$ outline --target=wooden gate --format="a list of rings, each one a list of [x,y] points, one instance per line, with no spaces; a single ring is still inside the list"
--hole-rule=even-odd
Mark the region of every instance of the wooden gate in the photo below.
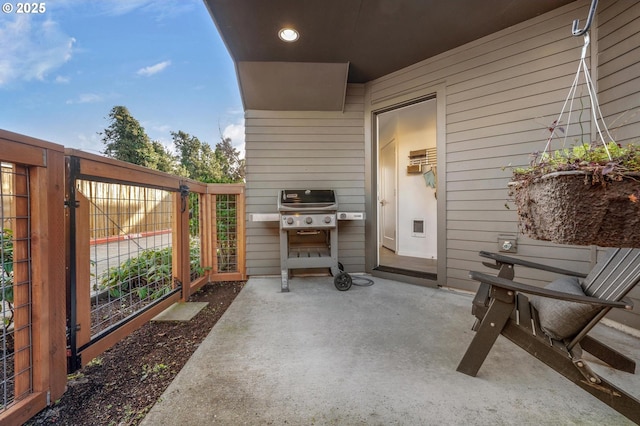
[[[211,280],[244,280],[244,185],[210,185],[75,150],[67,150],[68,241],[69,245],[68,268],[69,272],[67,316],[71,325],[68,338],[69,352],[68,371],[75,371],[177,301],[186,301],[192,292]]]

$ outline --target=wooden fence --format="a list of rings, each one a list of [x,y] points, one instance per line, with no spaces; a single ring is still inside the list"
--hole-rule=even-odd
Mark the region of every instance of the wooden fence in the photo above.
[[[77,190],[89,200],[94,200],[90,206],[90,228],[92,232],[90,237],[93,242],[106,242],[112,237],[120,237],[133,234],[143,234],[163,231],[163,229],[157,229],[154,224],[170,223],[172,219],[172,210],[167,208],[172,200],[169,192],[143,186],[124,185],[119,183],[88,181],[78,181]],[[149,216],[154,216],[154,221],[143,220]]]
[[[14,312],[11,325],[6,320],[1,338],[2,362],[2,384],[3,396],[0,402],[0,424],[21,424],[62,395],[66,387],[65,292],[65,276],[64,239],[64,152],[61,146],[0,130],[0,160],[3,164],[2,194],[3,238],[2,253],[3,277],[10,276],[9,280],[3,279],[1,296],[3,307],[12,304]]]
[[[63,394],[66,384],[66,374],[81,367],[175,302],[188,299],[193,292],[210,281],[245,280],[244,227],[244,184],[206,184],[75,150],[13,133],[0,130],[0,150],[2,203],[1,302],[4,320],[7,305],[12,308],[12,331],[3,333],[3,339],[11,338],[15,348],[3,341],[4,393],[11,397],[0,401],[0,424],[21,424]],[[125,296],[129,310],[115,309]]]

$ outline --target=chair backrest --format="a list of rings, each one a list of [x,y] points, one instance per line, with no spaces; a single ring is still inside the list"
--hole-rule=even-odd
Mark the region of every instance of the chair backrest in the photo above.
[[[632,248],[616,248],[608,250],[602,260],[598,261],[596,265],[585,279],[583,285],[585,294],[589,296],[596,297],[605,300],[618,301],[624,297],[634,286],[640,282],[640,249]]]

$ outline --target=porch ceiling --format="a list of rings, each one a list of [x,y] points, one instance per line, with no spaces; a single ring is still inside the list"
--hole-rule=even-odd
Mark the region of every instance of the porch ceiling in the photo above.
[[[348,65],[348,74],[334,73],[332,83],[342,97],[346,83],[364,83],[567,4],[573,0],[329,0],[204,0],[217,27],[237,67],[251,69],[247,72],[239,72],[238,77],[246,109],[263,108],[265,101],[272,100],[274,105],[294,109],[342,109],[335,107],[336,90],[327,92],[326,88],[329,78],[321,67],[300,66],[301,63],[338,63]],[[295,71],[306,85],[311,86],[321,78],[323,83],[315,90],[306,89],[304,94],[299,93],[300,86],[282,77],[281,67],[288,73]],[[282,42],[276,33],[283,27],[294,27],[300,34],[299,40],[293,43]],[[272,63],[265,68],[258,66],[262,62]],[[245,68],[244,62],[253,63]]]

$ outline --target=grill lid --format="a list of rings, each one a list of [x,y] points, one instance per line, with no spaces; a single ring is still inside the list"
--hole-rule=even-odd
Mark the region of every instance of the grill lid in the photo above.
[[[334,190],[317,190],[301,189],[299,190],[282,190],[278,202],[278,208],[280,211],[285,210],[289,211],[294,210],[323,209],[322,210],[337,210],[337,204]]]

